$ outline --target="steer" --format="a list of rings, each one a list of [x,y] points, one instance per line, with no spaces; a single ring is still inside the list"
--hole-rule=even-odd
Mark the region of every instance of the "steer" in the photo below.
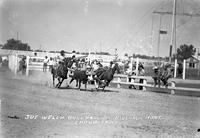
[[[87,70],[80,70],[76,69],[73,74],[74,75],[70,75],[71,79],[72,78],[70,82],[70,84],[74,81],[72,80],[76,80],[76,88],[78,85],[79,91],[81,86],[81,81],[84,85],[85,83],[85,91],[87,88],[87,83],[89,74],[88,74]]]

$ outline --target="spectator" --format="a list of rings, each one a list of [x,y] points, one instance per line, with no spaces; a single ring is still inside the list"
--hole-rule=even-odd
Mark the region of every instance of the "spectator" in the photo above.
[[[49,64],[49,71],[52,72],[53,67],[55,63],[54,62],[52,57],[50,57]]]
[[[24,74],[25,76],[26,70],[26,57],[24,55],[21,60],[19,62],[19,68],[18,72],[20,72],[21,71],[23,76]]]
[[[43,72],[46,72],[47,70],[47,66],[49,61],[47,56],[45,56],[45,58],[43,62]]]

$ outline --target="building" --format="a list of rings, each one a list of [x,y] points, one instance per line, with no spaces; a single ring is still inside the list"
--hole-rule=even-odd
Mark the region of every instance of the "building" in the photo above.
[[[193,57],[188,58],[186,61],[186,68],[194,68],[199,69],[200,67],[200,61],[196,58],[192,56]]]

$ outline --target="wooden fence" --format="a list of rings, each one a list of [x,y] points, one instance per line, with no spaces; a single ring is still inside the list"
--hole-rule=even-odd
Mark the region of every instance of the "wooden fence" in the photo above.
[[[147,89],[147,87],[154,88],[155,88],[154,85],[150,84],[148,84],[147,79],[148,81],[148,77],[142,76],[130,76],[119,74],[118,74],[114,76],[117,80],[118,81],[114,80],[111,82],[117,84],[117,87],[120,88],[122,84],[128,85],[141,86],[143,87],[143,91],[146,91]],[[188,91],[199,92],[200,92],[200,89],[196,88],[179,87],[176,87],[176,81],[177,80],[171,79],[168,81],[172,84],[166,88],[169,89],[171,93],[171,94],[175,94],[176,90]],[[135,80],[137,79],[142,79],[143,81],[143,83],[136,83]],[[122,78],[126,79],[126,81],[122,81]],[[129,82],[129,78],[131,78],[131,82]],[[162,87],[160,88],[164,88],[166,87]]]

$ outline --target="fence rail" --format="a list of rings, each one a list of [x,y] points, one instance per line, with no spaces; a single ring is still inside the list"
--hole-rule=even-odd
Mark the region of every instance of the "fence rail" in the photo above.
[[[115,80],[111,82],[117,84],[117,87],[120,88],[122,84],[128,85],[141,86],[143,87],[143,91],[146,91],[147,87],[151,88],[155,88],[155,86],[147,83],[148,77],[142,76],[131,76],[119,74],[113,76],[118,79],[117,80],[116,82]],[[174,93],[178,90],[187,91],[199,92],[200,94],[200,89],[196,88],[179,87],[176,87],[176,81],[172,79],[170,81],[171,85],[166,88],[168,89],[169,89],[171,93],[172,94],[176,94]],[[133,81],[136,79],[142,79],[143,81],[143,83],[137,83]],[[122,81],[121,78],[126,78],[126,82]],[[129,82],[129,78],[133,79],[132,80],[132,82]],[[161,88],[165,88],[166,87],[159,87]],[[200,85],[200,82],[199,83]]]

